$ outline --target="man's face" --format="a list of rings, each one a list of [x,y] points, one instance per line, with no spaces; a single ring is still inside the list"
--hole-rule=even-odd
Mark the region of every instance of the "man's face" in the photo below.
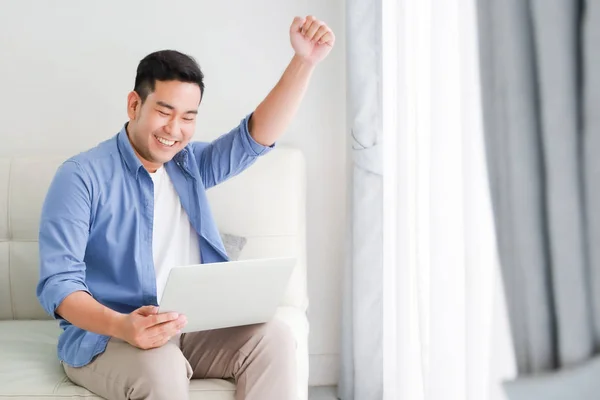
[[[177,81],[155,81],[155,91],[150,93],[142,105],[139,95],[135,92],[130,92],[128,99],[128,113],[130,120],[127,128],[129,139],[138,156],[147,170],[153,172],[163,164],[169,161],[188,144],[194,133],[197,111],[201,100],[200,89],[197,84]]]

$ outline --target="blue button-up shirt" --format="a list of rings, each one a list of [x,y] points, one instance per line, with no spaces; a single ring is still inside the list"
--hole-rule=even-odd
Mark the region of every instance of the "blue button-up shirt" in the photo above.
[[[43,206],[39,234],[40,280],[37,287],[37,296],[46,312],[58,319],[63,330],[58,343],[59,360],[76,367],[88,364],[94,356],[104,351],[109,337],[82,330],[55,314],[56,309],[69,294],[78,291],[86,291],[102,304],[120,313],[129,313],[144,305],[158,305],[152,250],[154,203],[152,179],[134,152],[124,127],[117,135],[94,148],[69,159],[59,167],[47,193]],[[249,115],[233,130],[210,143],[192,142],[176,155],[165,167],[193,227],[198,235],[202,262],[209,263],[229,260],[209,208],[205,190],[241,172],[273,147],[262,146],[251,137],[248,128]]]

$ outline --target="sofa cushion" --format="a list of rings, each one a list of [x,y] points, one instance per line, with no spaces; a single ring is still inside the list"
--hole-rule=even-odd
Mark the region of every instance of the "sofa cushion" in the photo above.
[[[0,400],[11,399],[42,399],[46,400],[61,399],[101,399],[88,391],[71,383],[65,374],[57,358],[56,347],[60,329],[55,321],[0,321]],[[287,323],[291,328],[298,343],[298,352],[299,381],[306,385],[308,369],[307,348],[308,333],[306,317],[302,311],[284,306],[278,310],[277,317]],[[233,383],[223,380],[193,380],[190,384],[190,400],[233,400],[235,388]],[[299,398],[306,399],[307,388],[299,388]]]
[[[227,254],[231,261],[235,261],[239,260],[240,254],[247,242],[247,238],[241,236],[220,232],[220,235],[224,245]]]
[[[85,389],[71,383],[65,374],[57,358],[56,351],[57,340],[60,330],[55,321],[2,321],[0,327],[0,399],[12,398],[17,399],[30,398],[59,399],[72,399],[84,397],[88,399],[101,399]],[[214,400],[234,400],[235,385],[225,380],[193,380],[190,385],[191,399]]]

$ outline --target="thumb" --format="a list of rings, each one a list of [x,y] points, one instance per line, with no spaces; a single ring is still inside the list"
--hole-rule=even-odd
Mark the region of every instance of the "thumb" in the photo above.
[[[306,20],[306,18],[300,17],[295,17],[292,23],[290,30],[292,33],[299,32]]]
[[[158,312],[158,308],[154,306],[150,305],[146,306],[144,306],[137,309],[136,312],[137,313],[144,316],[147,316],[155,314]]]

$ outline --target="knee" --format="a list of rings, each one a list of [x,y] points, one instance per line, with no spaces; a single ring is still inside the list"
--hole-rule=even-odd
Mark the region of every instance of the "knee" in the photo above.
[[[159,400],[166,399],[187,399],[189,395],[189,380],[184,369],[180,367],[163,365],[163,367],[154,369],[150,371],[143,371],[137,384],[132,387],[132,395],[126,398],[137,399],[154,399]]]
[[[156,357],[152,360],[159,363],[143,363],[140,367],[138,382],[132,386],[132,396],[127,398],[138,399],[154,399],[158,400],[165,399],[187,399],[189,395],[189,380],[191,376],[191,368],[182,353],[177,349],[161,348],[161,352],[160,357]]]
[[[263,325],[262,330],[262,335],[268,356],[271,362],[281,363],[287,365],[295,365],[297,342],[290,327],[286,324],[278,320],[274,320]]]

